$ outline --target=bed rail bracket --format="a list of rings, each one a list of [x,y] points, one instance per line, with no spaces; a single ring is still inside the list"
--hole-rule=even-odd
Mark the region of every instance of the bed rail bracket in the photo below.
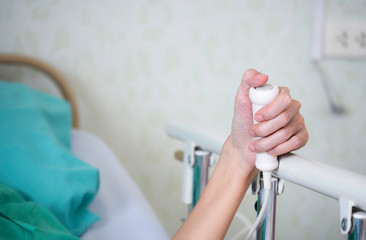
[[[349,233],[351,229],[352,225],[352,211],[355,204],[353,201],[346,198],[341,197],[339,200],[340,210],[340,225],[341,233],[344,235]]]

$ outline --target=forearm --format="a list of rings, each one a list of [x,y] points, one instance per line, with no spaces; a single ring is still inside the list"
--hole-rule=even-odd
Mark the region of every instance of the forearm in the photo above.
[[[219,161],[205,190],[195,207],[183,225],[172,239],[223,239],[238,208],[248,188],[257,172],[257,170],[242,160],[242,156],[233,145],[230,136],[225,143],[222,150]]]

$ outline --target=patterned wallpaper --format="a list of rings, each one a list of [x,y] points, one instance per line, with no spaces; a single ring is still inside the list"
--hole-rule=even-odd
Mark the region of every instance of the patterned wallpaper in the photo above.
[[[184,119],[209,126],[223,132],[228,132],[232,116],[234,96],[244,70],[256,66],[272,49],[280,32],[291,25],[291,29],[268,61],[260,70],[269,74],[271,83],[288,86],[291,90],[292,96],[302,102],[302,113],[305,117],[310,136],[308,146],[298,152],[304,156],[366,174],[365,154],[366,116],[364,109],[366,86],[366,60],[324,60],[320,64],[335,97],[348,111],[343,115],[335,115],[330,110],[320,74],[311,62],[313,1],[216,0],[186,1],[151,0],[106,0],[73,1],[69,0],[0,0],[0,52],[26,54],[47,61],[59,70],[69,81],[76,94],[81,114],[81,128],[99,136],[109,145],[141,189],[160,219],[167,232],[171,235],[180,227],[180,219],[186,215],[187,209],[180,201],[181,175],[181,164],[172,159],[175,149],[182,149],[183,144],[166,136],[163,129],[164,123],[171,119]],[[338,223],[339,215],[338,205],[336,201],[286,182],[285,192],[278,199],[277,225],[276,234],[278,239],[346,239],[340,235]],[[363,0],[351,1],[340,0],[326,2],[326,18],[357,18],[366,19],[366,4]],[[248,194],[239,210],[253,222],[255,215],[253,208],[254,197]],[[226,239],[230,239],[245,225],[235,218]],[[30,78],[36,74],[17,69],[18,78]]]

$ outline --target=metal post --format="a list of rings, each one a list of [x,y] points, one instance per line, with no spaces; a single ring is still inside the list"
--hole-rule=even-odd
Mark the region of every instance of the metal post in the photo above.
[[[353,213],[352,217],[353,221],[353,228],[348,236],[348,240],[366,240],[366,212],[358,211],[360,212],[357,212]]]
[[[257,229],[257,234],[256,239],[259,240],[274,240],[275,238],[275,225],[276,207],[277,189],[278,183],[278,179],[273,177],[272,180],[272,187],[270,193],[270,198],[264,218],[264,220],[262,224],[258,230]],[[257,208],[257,215],[262,207],[264,196],[263,179],[260,179],[260,189],[261,189],[258,195]]]
[[[195,206],[203,192],[208,182],[208,172],[210,163],[209,152],[204,151],[200,150],[196,150],[198,151],[195,151],[195,164],[193,170],[193,193],[192,210],[194,206]]]

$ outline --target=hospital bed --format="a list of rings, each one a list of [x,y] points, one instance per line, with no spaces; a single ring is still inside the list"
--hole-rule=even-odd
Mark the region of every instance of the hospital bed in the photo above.
[[[72,106],[73,120],[73,128],[71,132],[71,148],[74,155],[98,169],[100,174],[100,184],[99,191],[89,207],[90,210],[100,216],[100,220],[91,226],[80,238],[85,239],[169,239],[153,211],[136,185],[113,153],[103,141],[90,133],[78,129],[79,123],[78,113],[75,99],[69,86],[60,74],[47,64],[36,59],[22,56],[6,55],[0,55],[0,63],[26,65],[43,71],[57,83],[64,98],[68,100]],[[276,195],[281,194],[283,190],[283,180],[286,180],[335,199],[339,202],[339,222],[340,231],[351,239],[366,239],[366,176],[358,174],[331,166],[293,154],[286,154],[280,158],[279,168],[273,174],[273,186],[271,194],[271,201],[266,214],[264,223],[257,232],[265,233],[256,239],[274,239],[276,207]],[[226,136],[204,127],[186,123],[172,122],[166,125],[167,134],[184,142],[185,146],[183,154],[176,155],[182,155],[185,180],[183,187],[183,202],[190,204],[198,199],[192,199],[192,192],[196,191],[192,181],[193,169],[187,163],[190,158],[211,161],[207,156],[214,154],[219,154]],[[256,178],[252,186],[253,193],[259,195],[259,203],[261,198],[260,178]],[[207,184],[208,174],[202,174],[198,187]],[[205,169],[198,171],[202,173],[206,172],[210,164],[201,164]],[[202,188],[197,191],[202,193]]]
[[[75,97],[65,78],[57,71],[47,63],[31,57],[7,54],[0,54],[0,63],[2,66],[15,65],[27,66],[38,70],[49,76],[55,82],[64,98],[69,101],[72,109],[73,123],[73,127],[71,131],[71,148],[74,155],[78,158],[99,170],[100,183],[98,191],[94,199],[89,206],[89,210],[99,216],[100,220],[90,226],[81,238],[85,240],[108,239],[168,239],[167,235],[156,215],[137,186],[122,165],[110,148],[98,137],[88,132],[79,129],[79,116]]]

